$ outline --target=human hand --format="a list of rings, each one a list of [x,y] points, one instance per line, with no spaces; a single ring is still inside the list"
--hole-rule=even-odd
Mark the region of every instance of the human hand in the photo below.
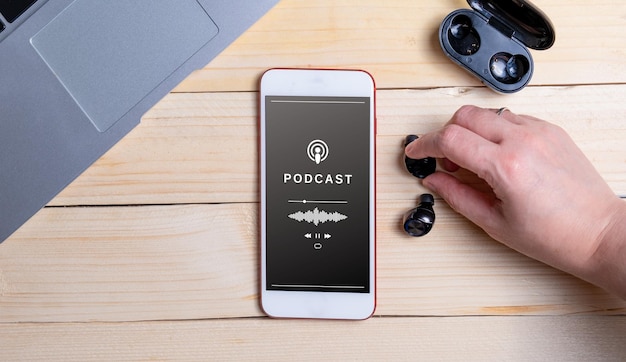
[[[603,245],[609,229],[615,229],[616,222],[626,223],[625,203],[615,195],[590,162],[562,128],[533,117],[517,115],[507,110],[499,115],[494,111],[465,105],[457,111],[449,122],[439,130],[424,135],[406,147],[405,154],[411,158],[435,157],[442,159],[441,165],[447,172],[436,172],[423,179],[424,186],[439,194],[455,210],[479,226],[495,239],[529,256],[598,284],[602,285],[600,271],[606,269],[597,261],[598,251],[604,253],[608,250],[626,252],[626,240],[609,247]],[[464,183],[454,174],[460,167],[476,174],[489,187],[483,188]],[[626,239],[623,228],[612,239]],[[621,281],[626,280],[626,270],[622,269]],[[608,285],[609,289],[617,290],[614,285]]]

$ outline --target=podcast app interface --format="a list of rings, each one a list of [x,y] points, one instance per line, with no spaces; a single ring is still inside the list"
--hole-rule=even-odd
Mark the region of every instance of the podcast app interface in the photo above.
[[[281,290],[366,293],[370,291],[369,278],[369,192],[370,150],[369,135],[370,99],[366,97],[287,97],[269,96],[265,99],[266,117],[266,277],[268,290]]]

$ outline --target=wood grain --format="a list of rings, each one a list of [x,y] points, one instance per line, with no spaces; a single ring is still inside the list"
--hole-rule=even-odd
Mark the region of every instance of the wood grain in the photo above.
[[[0,324],[0,338],[13,348],[3,348],[2,361],[59,361],[144,360],[239,361],[244,360],[267,361],[336,361],[355,360],[364,361],[413,360],[462,361],[542,360],[587,361],[622,361],[626,356],[626,346],[623,342],[626,334],[626,317],[589,317],[571,316],[566,318],[554,317],[503,317],[413,318],[409,317],[387,318],[374,318],[364,322],[271,320],[264,318],[225,320],[172,321],[133,323],[110,323]]]
[[[0,322],[70,322],[164,320],[246,317],[262,315],[258,302],[258,240],[257,204],[217,204],[128,207],[46,208],[2,246],[0,257]],[[437,227],[425,239],[408,238],[400,229],[401,215],[413,205],[413,201],[382,200],[377,207],[377,260],[378,304],[376,316],[433,315],[551,315],[574,314],[623,314],[626,303],[597,288],[521,255],[497,243],[442,203],[436,203]]]
[[[458,8],[470,8],[465,0],[428,1],[324,0],[311,1],[291,0],[281,2],[270,12],[207,66],[196,72],[175,90],[182,92],[257,90],[259,73],[271,67],[319,67],[368,69],[374,76],[379,88],[426,88],[456,86],[475,86],[480,84],[475,78],[450,61],[441,50],[438,39],[438,28],[446,15]],[[626,24],[626,2],[604,0],[590,3],[582,0],[534,0],[534,4],[548,15],[555,27],[556,41],[553,47],[545,51],[532,51],[536,66],[531,85],[623,84],[626,80],[626,63],[622,60],[626,55],[626,38],[622,35]]]

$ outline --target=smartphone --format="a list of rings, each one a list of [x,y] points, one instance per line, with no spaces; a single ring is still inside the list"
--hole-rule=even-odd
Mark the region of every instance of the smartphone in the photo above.
[[[260,81],[260,145],[261,199],[260,210],[261,232],[261,306],[268,316],[288,318],[364,319],[372,315],[376,305],[375,253],[375,87],[373,78],[367,72],[354,70],[272,69],[265,72]]]

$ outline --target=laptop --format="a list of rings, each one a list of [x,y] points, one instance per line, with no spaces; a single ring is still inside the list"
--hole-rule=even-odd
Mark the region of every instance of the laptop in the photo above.
[[[141,116],[194,70],[204,66],[274,5],[277,0],[0,0],[0,243],[7,238],[73,180],[139,123]]]

